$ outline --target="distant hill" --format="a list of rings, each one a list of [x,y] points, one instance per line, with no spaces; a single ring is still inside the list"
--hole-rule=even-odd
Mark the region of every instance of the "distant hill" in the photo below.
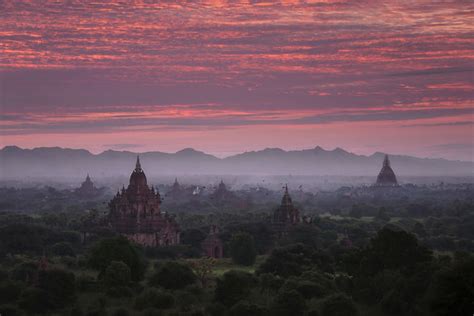
[[[219,174],[302,175],[335,175],[358,176],[376,176],[382,165],[384,153],[377,152],[370,156],[358,155],[346,151],[340,148],[333,150],[326,150],[318,146],[312,149],[293,151],[287,151],[277,148],[268,148],[263,150],[247,152],[224,158],[220,158],[189,148],[174,153],[152,152],[139,153],[143,168],[148,175]],[[56,147],[47,148],[24,149],[14,146],[7,146],[0,150],[0,174],[2,178],[7,179],[46,177],[78,177],[90,173],[96,176],[119,176],[128,175],[134,166],[137,153],[126,151],[118,151],[108,150],[98,154],[93,154],[86,150],[80,149],[68,149]],[[396,174],[402,176],[473,176],[474,162],[453,161],[442,159],[419,158],[401,155],[390,155],[392,166]]]

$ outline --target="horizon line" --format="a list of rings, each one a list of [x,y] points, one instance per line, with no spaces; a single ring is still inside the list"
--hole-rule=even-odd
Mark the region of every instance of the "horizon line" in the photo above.
[[[405,157],[409,157],[421,159],[440,160],[457,162],[474,163],[474,159],[472,160],[449,159],[438,157],[422,157],[413,155],[388,153],[380,151],[376,151],[371,154],[360,154],[350,151],[348,151],[343,148],[338,146],[331,150],[330,149],[326,149],[319,145],[313,147],[298,149],[284,149],[280,147],[266,147],[262,149],[254,150],[236,151],[232,154],[227,156],[219,156],[214,153],[211,153],[191,147],[185,147],[174,152],[156,150],[140,152],[127,150],[121,150],[109,148],[99,152],[95,152],[85,148],[76,148],[56,146],[23,147],[15,145],[5,145],[0,150],[3,151],[7,148],[17,148],[23,150],[50,149],[58,148],[64,150],[81,150],[86,151],[92,155],[97,156],[109,151],[116,152],[136,154],[141,155],[151,153],[177,154],[186,150],[191,150],[200,153],[208,155],[221,160],[243,154],[261,152],[267,150],[280,150],[287,153],[290,152],[304,151],[320,149],[326,152],[334,152],[338,150],[341,150],[349,154],[365,157],[370,157],[379,154],[387,155],[390,157],[398,156]]]

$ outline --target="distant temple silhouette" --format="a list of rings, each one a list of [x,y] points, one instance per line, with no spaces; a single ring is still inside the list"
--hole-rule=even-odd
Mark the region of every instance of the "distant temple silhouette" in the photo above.
[[[164,245],[172,245],[180,243],[180,232],[179,227],[175,220],[167,214],[163,214],[160,210],[161,198],[159,193],[152,187],[148,187],[145,174],[141,167],[139,157],[137,157],[136,166],[130,177],[129,185],[126,189],[124,188],[110,201],[109,206],[110,210],[109,219],[112,226],[117,232],[138,243],[143,245],[152,247]]]
[[[282,198],[280,206],[274,211],[273,219],[272,224],[273,228],[279,235],[283,235],[288,229],[291,225],[296,224],[300,222],[300,217],[298,209],[294,207],[291,197],[288,191],[288,187],[286,184],[284,194]]]
[[[378,175],[376,183],[376,186],[398,186],[398,184],[396,176],[390,165],[390,161],[388,157],[388,155],[385,155],[382,168]]]
[[[179,183],[177,178],[175,178],[175,180],[169,191],[167,192],[165,196],[166,196],[170,199],[175,200],[179,200],[184,197],[182,196],[186,193],[184,189]]]
[[[84,198],[88,198],[97,196],[100,192],[100,190],[95,187],[89,175],[88,173],[84,182],[82,182],[81,186],[74,191],[78,196]]]
[[[212,199],[216,202],[226,202],[231,201],[235,199],[235,196],[232,191],[229,190],[223,181],[224,180],[221,180],[214,192],[210,195],[211,200]]]

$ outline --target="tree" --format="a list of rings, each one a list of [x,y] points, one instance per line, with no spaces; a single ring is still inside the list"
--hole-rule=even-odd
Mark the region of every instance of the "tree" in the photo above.
[[[253,237],[247,233],[238,233],[232,236],[230,243],[230,250],[233,262],[237,264],[249,266],[254,264],[256,259],[257,253]]]
[[[60,242],[55,244],[51,247],[51,251],[54,255],[61,256],[69,256],[74,257],[75,255],[74,249],[73,249],[72,245],[68,242]]]
[[[317,263],[313,261],[313,253],[312,249],[302,244],[296,244],[288,246],[274,249],[270,255],[257,269],[257,274],[266,273],[271,273],[277,276],[286,278],[286,277],[294,275],[299,275],[304,271],[311,268]]]
[[[150,308],[165,309],[171,308],[174,305],[175,301],[174,297],[170,294],[164,292],[155,288],[148,288],[143,291],[135,300],[135,308],[138,310],[142,310]]]
[[[376,216],[375,218],[379,220],[384,222],[388,222],[390,221],[390,217],[387,213],[386,209],[383,207],[381,207],[378,211]]]
[[[284,279],[274,275],[270,273],[261,273],[259,277],[259,281],[261,286],[262,292],[265,291],[272,293],[275,293],[280,289],[284,282]]]
[[[27,262],[22,262],[14,266],[13,270],[11,272],[11,278],[14,280],[25,282],[25,283],[29,284],[33,283],[38,272],[38,267],[37,263],[29,261],[25,261]]]
[[[206,234],[202,231],[198,229],[190,229],[182,231],[180,239],[182,244],[189,245],[192,247],[201,249],[201,242],[206,238]]]
[[[201,283],[203,287],[205,287],[209,278],[209,276],[212,272],[213,267],[216,263],[216,258],[205,257],[198,259],[192,260],[190,264],[198,279]]]
[[[108,267],[106,268],[103,280],[105,285],[110,288],[115,287],[128,286],[131,280],[131,272],[129,267],[124,263],[120,261],[112,261]]]
[[[432,260],[432,254],[430,250],[423,246],[419,245],[415,236],[402,230],[397,230],[387,227],[385,227],[377,233],[376,237],[371,240],[369,247],[363,252],[360,266],[364,274],[372,275],[385,269],[390,269],[399,270],[405,273],[409,273],[413,272],[418,264],[427,263]]]
[[[51,304],[50,297],[47,291],[32,287],[26,289],[21,295],[19,299],[18,305],[23,309],[28,312],[32,314],[41,314],[53,308],[53,305]]]
[[[248,316],[262,316],[267,315],[267,314],[264,308],[258,305],[251,303],[247,301],[240,301],[233,305],[229,312],[229,316],[239,316],[243,315]]]
[[[282,316],[303,315],[306,309],[306,304],[304,299],[302,295],[295,290],[291,290],[287,291],[281,291],[276,298],[272,308],[272,314]]]
[[[160,286],[166,289],[181,289],[187,286],[196,282],[197,278],[196,276],[190,267],[184,264],[176,262],[170,261],[161,265],[158,269],[152,276],[149,281],[150,285],[156,286]]]
[[[343,294],[335,294],[328,297],[322,302],[321,311],[323,316],[354,316],[358,315],[358,311],[354,303],[350,298]]]
[[[13,302],[17,300],[17,299],[20,295],[23,289],[23,283],[6,279],[4,281],[0,283],[0,304],[5,304]]]
[[[413,231],[413,232],[420,237],[426,237],[427,233],[422,223],[418,222],[414,224]]]
[[[38,275],[38,282],[37,286],[48,293],[49,299],[55,307],[62,307],[72,301],[75,297],[75,277],[73,273],[64,270],[58,269],[48,269],[50,270],[40,271]]]
[[[0,305],[0,315],[17,316],[23,315],[23,312],[14,305],[7,304],[5,305]]]
[[[457,262],[451,267],[440,270],[435,276],[428,292],[427,299],[433,315],[443,316],[454,315],[471,315],[474,310],[474,258],[471,258]]]
[[[300,243],[313,248],[317,248],[319,244],[319,240],[318,240],[320,233],[320,229],[314,225],[306,224],[308,225],[296,225],[290,228],[287,235],[285,239],[285,244],[295,244]]]
[[[52,231],[49,228],[39,225],[23,223],[14,223],[9,225],[5,226],[0,229],[0,251],[6,253],[25,253],[30,252],[40,254],[43,250],[47,242],[52,235]]]
[[[246,272],[235,270],[231,270],[223,274],[222,278],[217,279],[217,282],[215,290],[215,300],[227,306],[231,306],[237,302],[246,298],[249,294],[251,289],[257,285],[257,281],[255,277],[251,274]]]
[[[146,264],[145,260],[141,252],[124,237],[120,236],[121,237],[103,239],[96,243],[91,249],[89,253],[89,258],[88,262],[89,266],[100,271],[101,278],[112,261],[120,261],[126,264],[130,268],[131,274],[131,279],[134,281],[138,281],[142,279],[144,275]]]

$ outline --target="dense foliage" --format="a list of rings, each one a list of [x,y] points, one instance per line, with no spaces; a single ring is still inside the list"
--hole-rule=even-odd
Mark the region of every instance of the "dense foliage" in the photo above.
[[[284,234],[276,234],[271,224],[271,212],[278,201],[272,204],[270,197],[277,195],[267,190],[236,193],[236,197],[251,201],[243,209],[236,199],[221,207],[221,211],[203,209],[180,213],[176,217],[182,228],[182,245],[157,248],[143,248],[114,233],[108,226],[101,201],[68,201],[68,207],[45,211],[51,205],[41,202],[41,210],[24,213],[9,211],[0,214],[0,315],[208,315],[231,316],[306,315],[311,316],[356,315],[381,316],[404,315],[471,315],[474,310],[474,207],[469,192],[450,188],[438,189],[415,188],[394,194],[369,196],[360,194],[348,197],[346,188],[327,195],[321,194],[318,199],[309,193],[295,193],[294,198],[306,220],[289,228]],[[4,206],[18,203],[24,207],[34,207],[35,197],[69,197],[63,192],[50,189],[32,190],[14,190],[10,199],[4,195]],[[208,234],[210,224],[219,226],[225,259],[204,259],[201,244]],[[206,197],[184,199],[183,205],[205,206]],[[32,200],[20,204],[22,194]],[[179,199],[164,205],[179,205]],[[261,192],[268,195],[259,199]]]

